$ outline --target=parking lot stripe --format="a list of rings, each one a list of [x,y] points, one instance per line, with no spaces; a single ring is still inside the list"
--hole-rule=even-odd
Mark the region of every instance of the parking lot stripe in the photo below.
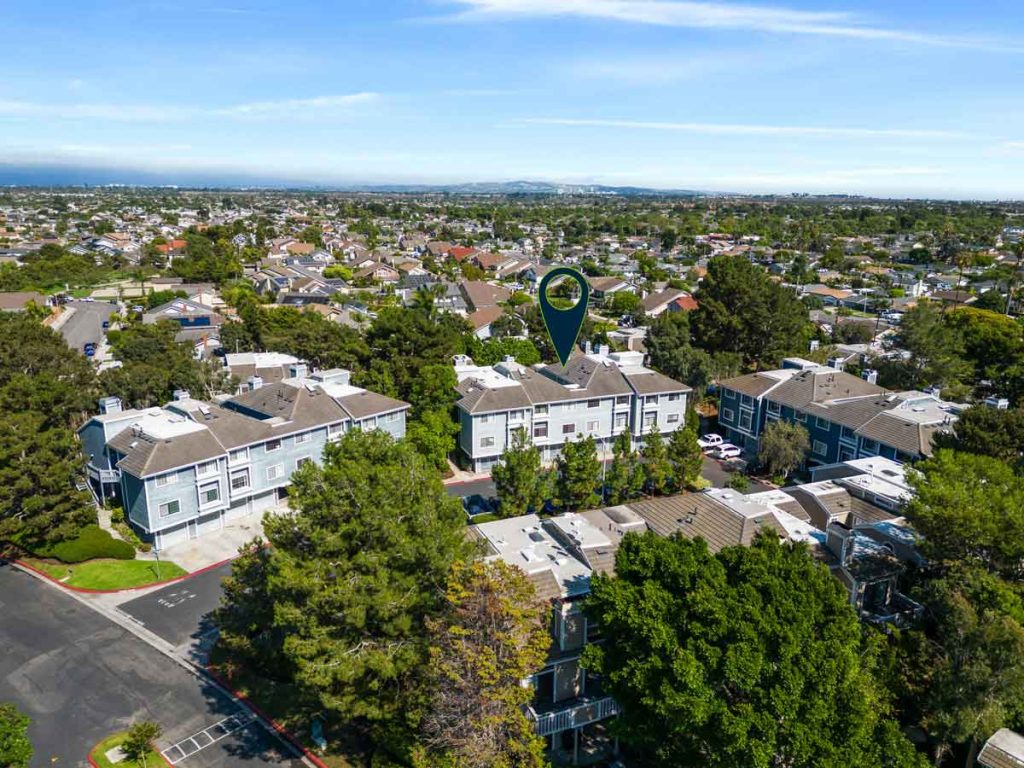
[[[247,711],[239,712],[213,724],[165,749],[161,753],[170,765],[174,766],[201,750],[206,748],[255,721],[255,715]]]

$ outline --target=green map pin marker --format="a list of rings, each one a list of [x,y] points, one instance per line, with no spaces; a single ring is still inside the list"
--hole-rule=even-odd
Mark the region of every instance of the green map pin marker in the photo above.
[[[566,365],[578,338],[588,311],[590,289],[586,278],[577,270],[567,267],[556,267],[544,276],[539,287],[539,301],[541,313],[550,339],[562,366]],[[580,296],[575,306],[564,309],[552,305],[547,296],[548,285],[557,277],[565,277],[576,281],[580,287]]]

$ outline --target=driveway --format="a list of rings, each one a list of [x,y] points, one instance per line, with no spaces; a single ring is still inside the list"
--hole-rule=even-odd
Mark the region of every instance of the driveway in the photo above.
[[[222,593],[221,582],[230,573],[231,562],[217,567],[120,604],[117,609],[177,648],[186,645],[192,646],[198,643],[204,647],[213,636],[214,630],[211,614],[219,605]]]
[[[91,302],[79,301],[70,301],[66,306],[73,307],[75,311],[60,328],[60,332],[64,337],[69,347],[81,353],[85,344],[89,342],[99,345],[104,336],[103,322],[109,319],[110,315],[119,310],[116,305],[106,302],[95,301]]]
[[[87,752],[100,740],[144,718],[158,723],[164,731],[156,745],[184,768],[241,768],[270,765],[300,768],[301,763],[275,736],[271,736],[241,708],[203,678],[193,674],[121,627],[71,597],[25,573],[0,563],[0,641],[0,701],[12,702],[32,719],[29,735],[35,749],[31,768],[85,766]]]

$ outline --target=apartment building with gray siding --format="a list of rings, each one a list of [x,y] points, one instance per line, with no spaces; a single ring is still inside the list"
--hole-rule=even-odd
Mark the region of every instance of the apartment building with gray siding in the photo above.
[[[684,425],[690,387],[643,366],[642,352],[609,353],[605,346],[594,353],[578,354],[565,365],[527,367],[510,360],[491,366],[476,366],[471,359],[459,355],[455,362],[459,393],[460,447],[475,472],[489,471],[512,442],[516,430],[523,429],[539,449],[545,462],[555,460],[566,442],[592,435],[601,451],[609,450],[616,437],[628,429],[638,442],[655,430],[667,435]]]
[[[337,369],[310,374],[299,364],[294,376],[266,386],[254,376],[241,394],[214,402],[197,401],[184,392],[176,393],[175,400],[160,408],[124,410],[118,398],[102,398],[99,413],[79,430],[91,483],[100,497],[120,499],[132,528],[158,548],[219,531],[227,521],[273,509],[284,497],[293,472],[307,461],[320,462],[326,445],[351,429],[381,429],[397,439],[405,436],[406,403],[349,385],[349,371]]]

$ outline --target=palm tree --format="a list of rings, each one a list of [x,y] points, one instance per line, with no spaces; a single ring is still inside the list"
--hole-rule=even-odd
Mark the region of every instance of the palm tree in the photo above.
[[[412,308],[418,310],[425,312],[429,318],[433,319],[436,315],[436,302],[444,296],[446,289],[444,285],[440,283],[429,283],[421,286],[417,288],[412,300]]]

